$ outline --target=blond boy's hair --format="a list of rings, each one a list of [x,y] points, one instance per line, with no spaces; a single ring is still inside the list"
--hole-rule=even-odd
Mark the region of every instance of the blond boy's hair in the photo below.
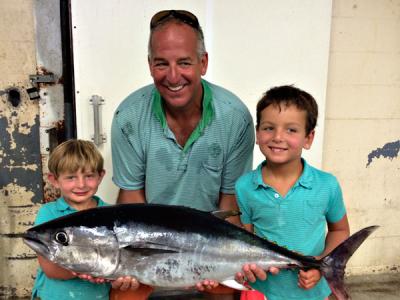
[[[49,171],[57,177],[62,173],[74,173],[80,170],[87,171],[98,172],[99,174],[103,171],[104,161],[102,156],[94,144],[95,143],[89,141],[76,139],[72,139],[62,143],[55,148],[52,152],[49,159],[48,164]]]

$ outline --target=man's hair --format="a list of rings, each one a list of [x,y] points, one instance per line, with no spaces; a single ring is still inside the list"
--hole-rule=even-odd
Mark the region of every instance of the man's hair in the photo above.
[[[298,109],[306,112],[306,133],[307,135],[316,127],[318,115],[318,107],[317,103],[313,97],[308,93],[302,90],[291,85],[280,86],[274,87],[268,90],[259,101],[257,104],[256,115],[256,128],[259,129],[261,116],[261,112],[270,105],[273,105],[281,108],[281,106],[289,106],[294,105]]]
[[[150,34],[148,44],[148,57],[151,61],[152,57],[152,39],[154,32],[161,29],[163,27],[167,24],[170,23],[174,23],[188,26],[192,28],[196,34],[197,38],[197,54],[198,58],[201,58],[206,52],[205,44],[204,39],[204,35],[201,27],[199,24],[196,28],[175,17],[174,15],[170,15],[157,24],[157,25],[150,29]]]
[[[49,171],[57,177],[62,173],[73,173],[80,170],[96,172],[100,174],[103,170],[104,161],[102,156],[93,143],[89,141],[74,139],[66,141],[56,147],[52,152],[49,159],[48,164]]]

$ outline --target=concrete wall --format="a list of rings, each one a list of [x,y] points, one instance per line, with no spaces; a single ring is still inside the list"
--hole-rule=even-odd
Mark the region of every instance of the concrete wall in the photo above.
[[[361,247],[348,265],[349,273],[392,272],[400,272],[400,161],[399,157],[400,139],[400,1],[380,0],[335,0],[333,8],[331,43],[326,109],[326,115],[323,160],[323,168],[334,173],[341,182],[347,206],[352,232],[369,225],[378,225],[382,226]]]
[[[400,256],[399,219],[400,197],[399,154],[400,125],[400,1],[348,0],[334,0],[331,45],[323,159],[323,168],[336,174],[342,185],[348,209],[352,231],[368,225],[377,224],[382,226],[359,250],[350,262],[349,273],[399,272]],[[28,76],[37,72],[35,40],[34,0],[0,0],[0,9],[0,125],[0,299],[29,295],[37,265],[32,253],[21,242],[19,234],[32,224],[39,202],[47,200],[43,185],[41,161],[45,165],[47,155],[40,148],[39,133],[43,115],[48,115],[48,108],[28,99],[25,89],[30,86]],[[21,103],[14,107],[8,100],[7,90],[13,87],[21,93]]]
[[[33,224],[33,218],[43,197],[43,185],[39,144],[39,106],[37,101],[31,101],[25,89],[30,87],[29,75],[36,74],[36,59],[33,11],[33,1],[21,0],[1,0],[0,5],[0,94],[0,236],[0,298],[4,299],[12,295],[29,295],[33,280],[33,276],[37,264],[33,253],[29,253],[19,237],[20,233]],[[10,103],[8,93],[9,89],[15,89],[20,95],[20,103]]]

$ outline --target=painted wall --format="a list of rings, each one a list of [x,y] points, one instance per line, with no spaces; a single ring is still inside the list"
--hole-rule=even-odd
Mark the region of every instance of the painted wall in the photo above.
[[[36,263],[33,253],[29,253],[19,237],[20,233],[33,224],[33,218],[43,197],[43,183],[41,169],[41,159],[39,147],[39,106],[37,101],[31,101],[25,89],[30,87],[29,74],[36,74],[36,62],[33,15],[33,2],[22,0],[0,1],[0,89],[1,93],[0,100],[0,250],[0,299],[13,295],[25,295],[29,293],[31,288],[33,271],[36,267]],[[7,92],[11,87],[20,93],[20,102],[10,103]]]
[[[400,272],[400,161],[399,157],[400,141],[400,1],[380,0],[335,0],[333,8],[331,43],[326,109],[326,116],[323,161],[323,168],[336,174],[341,183],[346,201],[351,228],[353,232],[362,227],[376,224],[382,226],[362,246],[351,260],[347,270],[351,273]]]
[[[371,224],[378,224],[382,227],[363,245],[352,259],[348,269],[349,273],[399,272],[400,256],[399,246],[400,170],[399,152],[400,124],[400,1],[348,0],[334,0],[329,71],[329,80],[326,105],[326,116],[323,159],[323,168],[336,174],[342,185],[348,208],[352,231]],[[30,251],[21,242],[17,236],[32,224],[39,202],[48,198],[43,191],[41,160],[44,166],[47,155],[43,150],[39,140],[42,115],[49,111],[46,107],[40,108],[37,102],[29,100],[24,89],[29,86],[28,75],[36,73],[35,22],[33,16],[35,0],[0,0],[0,7],[0,117],[0,299],[29,295],[37,264]],[[21,103],[15,107],[9,102],[6,92],[12,86],[21,92]]]

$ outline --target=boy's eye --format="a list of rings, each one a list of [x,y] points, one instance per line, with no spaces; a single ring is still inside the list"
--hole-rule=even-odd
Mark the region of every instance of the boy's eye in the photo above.
[[[274,128],[271,126],[266,126],[268,127],[264,127],[263,130],[266,131],[272,131]]]
[[[296,133],[297,131],[298,130],[293,128],[289,128],[286,130],[290,133]]]

